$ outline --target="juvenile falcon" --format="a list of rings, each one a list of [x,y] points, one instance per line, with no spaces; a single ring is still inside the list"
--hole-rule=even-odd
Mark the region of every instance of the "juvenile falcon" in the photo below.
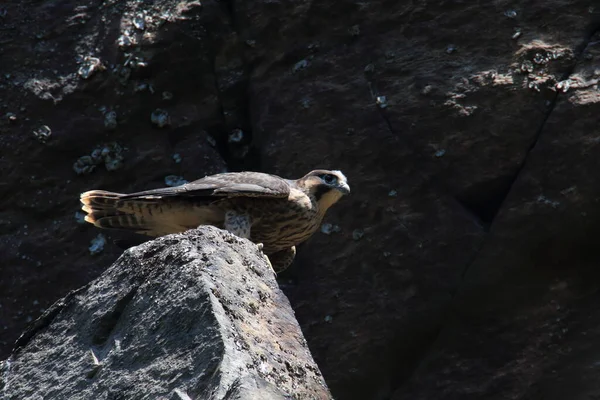
[[[87,213],[85,220],[100,228],[129,230],[149,236],[158,236],[185,231],[203,225],[212,225],[225,229],[238,236],[263,244],[263,251],[269,258],[276,273],[285,270],[294,259],[296,251],[295,246],[307,240],[318,229],[327,210],[344,195],[350,193],[347,177],[339,170],[313,170],[300,179],[290,180],[269,174],[256,172],[235,172],[212,175],[180,186],[163,188],[128,194],[122,194],[99,190],[88,191],[81,194],[82,210]]]

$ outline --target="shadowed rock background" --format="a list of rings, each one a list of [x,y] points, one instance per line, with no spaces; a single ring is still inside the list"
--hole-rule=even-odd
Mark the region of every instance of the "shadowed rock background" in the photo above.
[[[295,179],[315,167],[342,169],[349,178],[353,193],[328,213],[323,230],[301,247],[295,264],[279,278],[325,379],[336,399],[589,399],[600,395],[600,341],[600,254],[597,249],[600,188],[600,90],[600,7],[589,1],[402,2],[382,1],[156,1],[151,5],[133,1],[7,1],[0,6],[0,345],[5,356],[22,330],[55,300],[95,278],[123,252],[111,242],[128,236],[105,232],[104,250],[94,255],[87,249],[101,231],[77,222],[78,194],[93,187],[125,192],[159,187],[180,177],[189,180],[225,170],[257,169]]]

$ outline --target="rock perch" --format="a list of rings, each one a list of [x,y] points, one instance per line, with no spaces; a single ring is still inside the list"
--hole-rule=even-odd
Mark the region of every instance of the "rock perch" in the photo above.
[[[181,234],[169,235],[127,250],[109,269],[93,282],[69,294],[51,307],[21,335],[10,358],[0,364],[0,398],[5,399],[176,399],[183,400],[230,399],[331,399],[331,395],[311,354],[287,299],[277,286],[274,274],[255,244],[213,227],[203,227]]]

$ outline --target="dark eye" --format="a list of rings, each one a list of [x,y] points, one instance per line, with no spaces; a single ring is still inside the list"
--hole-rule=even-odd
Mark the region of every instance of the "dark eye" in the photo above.
[[[322,178],[323,181],[328,184],[333,184],[337,181],[337,177],[333,175],[329,174],[325,174],[327,175],[323,175]]]

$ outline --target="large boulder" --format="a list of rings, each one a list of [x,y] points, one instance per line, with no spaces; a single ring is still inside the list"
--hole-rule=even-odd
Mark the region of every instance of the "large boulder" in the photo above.
[[[23,333],[9,359],[3,361],[0,376],[0,390],[3,399],[45,398],[66,399],[287,399],[331,399],[320,372],[312,358],[288,300],[277,286],[274,272],[256,245],[213,227],[207,227],[182,234],[170,235],[130,249],[97,279],[55,303]]]

